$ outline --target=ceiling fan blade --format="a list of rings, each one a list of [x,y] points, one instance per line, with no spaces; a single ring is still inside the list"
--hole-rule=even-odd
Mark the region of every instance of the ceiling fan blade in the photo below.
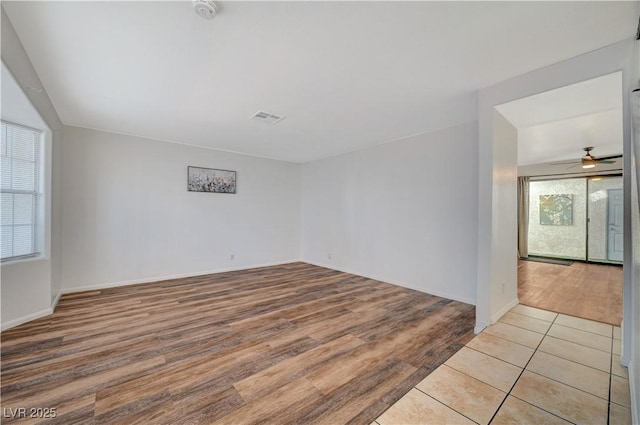
[[[573,165],[567,168],[567,169],[571,169],[577,167],[577,166],[582,164],[579,163],[577,163]]]
[[[615,164],[616,162],[617,161],[607,160],[597,160],[598,163],[605,164]]]
[[[558,162],[550,163],[550,165],[559,165],[574,164],[578,164],[582,162],[579,160],[571,160],[573,161],[568,161]]]
[[[599,157],[593,158],[597,161],[600,162],[606,160],[612,159],[621,158],[624,156],[620,154],[621,155],[615,155]]]

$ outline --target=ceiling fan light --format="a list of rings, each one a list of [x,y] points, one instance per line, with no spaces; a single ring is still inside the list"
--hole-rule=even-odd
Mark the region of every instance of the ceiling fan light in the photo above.
[[[583,169],[587,169],[594,168],[596,164],[596,161],[590,154],[588,150],[586,156],[582,158],[581,163],[582,161],[582,167]]]

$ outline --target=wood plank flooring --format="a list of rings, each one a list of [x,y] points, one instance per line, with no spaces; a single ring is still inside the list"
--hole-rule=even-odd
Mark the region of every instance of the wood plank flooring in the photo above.
[[[476,310],[472,306],[353,275],[301,263],[64,295],[54,314],[1,333],[1,390],[4,423],[127,424],[368,424],[472,338]],[[54,419],[8,418],[6,413],[18,408],[56,408]]]
[[[623,269],[619,266],[575,262],[570,266],[558,265],[527,261],[519,261],[518,268],[518,295],[521,304],[592,320],[620,326],[622,318]]]

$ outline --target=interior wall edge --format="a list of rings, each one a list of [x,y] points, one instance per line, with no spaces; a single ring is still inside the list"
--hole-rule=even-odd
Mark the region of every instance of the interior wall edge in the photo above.
[[[478,131],[479,146],[478,183],[479,198],[478,207],[478,224],[477,294],[476,319],[478,326],[490,320],[492,306],[491,293],[501,289],[492,285],[492,243],[496,243],[493,237],[493,202],[494,166],[492,158],[494,154],[493,133],[493,115],[494,107],[504,103],[619,71],[623,71],[623,82],[628,76],[630,61],[630,55],[634,40],[629,38],[605,47],[534,70],[479,90],[478,99],[479,114]],[[625,137],[625,144],[631,142]]]
[[[60,290],[55,297],[52,302],[51,307],[52,313],[56,311],[55,310],[60,299],[63,294],[62,295],[62,290]]]
[[[474,209],[478,202],[475,181],[477,173],[477,122],[468,123],[343,155],[302,165],[302,245],[301,249],[303,261],[376,279],[475,305],[476,215]],[[448,184],[432,184],[445,179]],[[459,258],[464,258],[464,267],[460,266]]]
[[[484,323],[476,323],[476,325],[474,328],[474,334],[479,334],[486,328],[491,325],[491,323],[487,323],[483,322]]]
[[[512,300],[505,305],[497,312],[491,317],[491,324],[494,324],[498,322],[500,318],[501,318],[514,307],[518,305],[519,303],[519,299],[517,296],[516,298]]]
[[[58,170],[61,166],[60,148],[62,140],[62,123],[50,99],[3,6],[0,6],[1,30],[1,56],[3,64],[21,88],[29,86],[41,89],[39,93],[31,92],[23,93],[39,117],[49,128],[45,130],[46,144],[48,149],[44,171],[49,178],[45,187],[45,255],[36,261],[28,262],[8,262],[2,265],[3,281],[1,291],[4,317],[0,329],[4,330],[46,315],[52,312],[60,292],[60,272],[62,257],[61,242],[60,187],[61,179]],[[27,279],[20,273],[28,273]]]
[[[634,385],[632,380],[635,375],[634,363],[631,360],[628,364],[628,374],[630,378],[630,391],[631,411],[632,419],[631,423],[636,424],[640,423],[640,415],[639,410],[640,406],[638,404],[638,397],[640,394],[636,394],[636,386]]]

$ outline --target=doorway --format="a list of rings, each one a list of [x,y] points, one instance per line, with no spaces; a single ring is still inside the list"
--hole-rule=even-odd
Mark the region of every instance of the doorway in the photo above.
[[[533,258],[550,258],[600,263],[623,264],[623,232],[622,177],[618,175],[558,179],[542,178],[532,180],[529,184],[528,257]]]
[[[622,315],[623,261],[624,249],[622,241],[624,210],[621,205],[623,184],[622,174],[623,162],[623,108],[620,72],[603,76],[495,106],[495,111],[511,124],[516,133],[518,177],[528,181],[528,185],[517,184],[518,189],[527,186],[526,205],[519,196],[518,232],[527,236],[518,240],[518,250],[525,259],[531,256],[567,264],[561,265],[518,260],[517,268],[518,298],[520,303],[566,314],[619,325]],[[494,145],[505,138],[494,118]],[[529,220],[526,226],[522,226],[523,212]]]
[[[622,238],[623,230],[622,177],[618,175],[556,179],[543,178],[530,182],[529,199],[529,258],[518,263],[518,294],[520,303],[534,307],[619,326],[622,319],[622,285],[623,279],[622,260],[623,253]],[[564,262],[557,259],[572,260]]]
[[[631,250],[632,238],[629,233],[632,212],[637,212],[632,203],[631,172],[632,136],[634,129],[631,125],[632,110],[629,99],[637,81],[632,79],[636,65],[630,54],[637,46],[635,40],[630,40],[588,53],[480,90],[478,97],[479,113],[479,175],[478,238],[476,328],[478,332],[498,320],[508,309],[517,304],[517,257],[512,261],[509,252],[518,252],[518,240],[512,236],[512,232],[499,232],[504,225],[517,226],[516,215],[499,200],[505,199],[516,205],[517,182],[514,175],[519,171],[518,161],[519,149],[505,159],[497,154],[506,143],[513,143],[512,139],[504,141],[499,133],[502,122],[496,122],[497,113],[508,120],[518,133],[520,124],[499,111],[500,106],[522,99],[613,73],[618,73],[619,77],[615,89],[618,95],[617,105],[622,105],[623,116],[621,126],[625,133],[618,139],[622,146],[620,150],[624,155],[624,199],[626,228],[624,266],[632,265]],[[622,363],[627,364],[631,359],[631,347],[636,333],[633,309],[633,267],[625,267],[623,288],[624,296],[624,325],[621,338],[626,341],[622,349]],[[591,146],[590,140],[582,139],[581,147]],[[543,111],[555,112],[558,108],[544,108]],[[567,139],[555,139],[559,144]],[[594,99],[594,94],[590,93],[588,99]],[[553,160],[541,158],[540,162]],[[584,103],[581,97],[577,105]],[[510,186],[505,187],[505,178]],[[623,169],[622,162],[618,168]]]

